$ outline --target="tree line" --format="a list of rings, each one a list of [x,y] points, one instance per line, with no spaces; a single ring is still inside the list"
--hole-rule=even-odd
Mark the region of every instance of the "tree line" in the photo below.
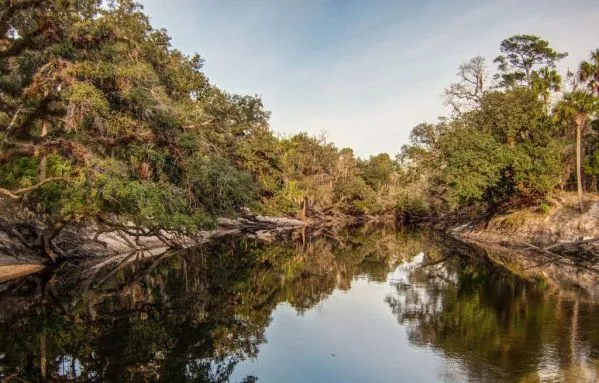
[[[269,127],[269,115],[258,96],[231,94],[213,85],[202,71],[204,60],[198,55],[187,56],[172,46],[166,30],[153,29],[141,6],[131,0],[17,0],[1,2],[0,20],[0,195],[40,216],[53,233],[69,222],[90,219],[115,224],[190,231],[211,225],[218,216],[237,214],[243,208],[266,214],[305,217],[340,215],[361,216],[392,214],[402,217],[424,217],[473,205],[536,204],[558,189],[596,190],[599,171],[599,141],[596,137],[599,88],[599,50],[567,77],[566,87],[555,68],[566,53],[553,50],[546,41],[536,36],[516,35],[501,42],[496,73],[490,73],[483,58],[477,57],[459,67],[458,80],[444,91],[452,113],[437,123],[416,125],[406,146],[395,156],[384,153],[365,159],[357,158],[351,148],[338,148],[325,138],[302,133],[285,137],[277,136]]]
[[[531,35],[514,35],[502,41],[499,48],[500,53],[492,62],[498,66],[495,71],[490,70],[483,57],[475,57],[458,67],[457,81],[446,88],[443,95],[452,113],[436,123],[422,123],[411,131],[410,143],[402,148],[404,168],[415,172],[426,187],[422,197],[435,210],[451,210],[469,206],[484,206],[492,210],[540,204],[557,191],[578,190],[579,210],[583,210],[583,191],[597,191],[599,147],[597,137],[599,130],[599,50],[594,51],[563,79],[556,69],[556,64],[568,54],[554,50],[545,39]]]
[[[246,207],[261,213],[293,215],[332,211],[342,214],[375,214],[392,208],[389,185],[398,168],[396,161],[385,154],[364,160],[356,158],[351,149],[339,149],[322,137],[312,137],[304,133],[280,138],[269,127],[269,115],[259,97],[228,93],[211,84],[202,71],[203,59],[198,55],[188,56],[172,47],[166,31],[153,29],[140,5],[130,0],[104,2],[95,0],[21,0],[2,3],[0,14],[0,145],[0,194],[39,214],[51,226],[59,228],[68,222],[89,218],[123,224],[129,222],[146,227],[192,230],[210,225],[217,216],[233,214]]]

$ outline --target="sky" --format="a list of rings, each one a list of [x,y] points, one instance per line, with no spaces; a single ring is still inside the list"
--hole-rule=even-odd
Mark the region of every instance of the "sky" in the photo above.
[[[381,152],[397,153],[408,140],[411,129],[420,122],[433,122],[448,112],[441,96],[444,87],[454,81],[457,66],[478,54],[486,58],[492,70],[501,40],[515,34],[536,34],[549,41],[554,50],[570,52],[558,67],[564,74],[568,67],[573,68],[594,49],[599,48],[599,1],[595,0],[419,0],[140,0],[154,28],[166,28],[172,38],[172,45],[187,54],[199,53],[206,61],[204,71],[212,83],[229,92],[262,96],[266,109],[271,111],[271,129],[286,136],[303,131],[317,136],[323,133],[338,147],[352,147],[357,154],[364,157]]]

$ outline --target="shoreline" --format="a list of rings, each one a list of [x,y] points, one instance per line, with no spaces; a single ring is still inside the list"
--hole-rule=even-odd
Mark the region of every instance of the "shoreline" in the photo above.
[[[579,213],[572,206],[567,196],[562,196],[562,200],[557,203],[547,212],[540,212],[532,208],[519,210],[494,217],[484,224],[476,224],[472,221],[464,222],[441,230],[454,240],[477,249],[481,255],[517,274],[529,279],[543,279],[551,286],[566,290],[581,289],[593,300],[599,299],[599,293],[596,288],[599,283],[599,200],[596,196],[588,202],[585,212]]]

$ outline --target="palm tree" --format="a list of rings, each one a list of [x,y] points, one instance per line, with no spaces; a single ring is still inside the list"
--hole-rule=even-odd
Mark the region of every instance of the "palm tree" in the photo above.
[[[584,83],[587,83],[588,87],[593,94],[599,95],[599,48],[591,53],[591,60],[581,62],[579,67],[578,74],[578,80]]]
[[[561,88],[562,79],[555,69],[549,67],[545,67],[537,71],[533,72],[531,80],[531,86],[533,91],[540,95],[546,107],[549,103],[549,98],[552,92],[559,92]]]
[[[582,171],[582,136],[585,128],[590,120],[597,112],[599,108],[599,100],[592,93],[585,90],[575,90],[565,94],[563,98],[556,107],[556,115],[560,120],[568,123],[573,122],[576,127],[576,157],[577,179],[577,184],[579,203],[579,208],[582,213],[583,209]]]

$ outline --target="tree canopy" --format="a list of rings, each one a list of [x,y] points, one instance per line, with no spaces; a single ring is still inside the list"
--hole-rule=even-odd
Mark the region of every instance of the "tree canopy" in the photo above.
[[[140,5],[131,0],[100,1],[96,0],[22,0],[3,3],[0,15],[0,194],[43,218],[51,232],[74,220],[93,219],[115,224],[188,231],[211,225],[216,217],[237,214],[247,208],[260,213],[295,216],[337,214],[364,216],[390,213],[427,215],[472,204],[536,203],[558,188],[571,188],[576,177],[571,165],[574,151],[571,142],[578,108],[585,112],[584,126],[591,126],[597,117],[599,55],[595,50],[570,78],[576,84],[564,88],[555,64],[566,55],[538,36],[516,35],[501,41],[497,58],[498,71],[493,75],[478,56],[459,66],[457,82],[445,89],[446,100],[455,113],[437,123],[423,123],[414,128],[410,141],[396,157],[384,153],[361,159],[349,148],[340,149],[325,138],[300,133],[284,137],[276,136],[269,124],[270,115],[259,96],[232,94],[212,85],[202,70],[204,59],[197,54],[189,56],[172,47],[166,30],[153,28]],[[590,138],[578,165],[581,188],[596,188],[597,179],[583,179],[586,168],[592,176],[596,146]],[[572,103],[583,96],[589,104]],[[582,128],[583,136],[595,130]]]
[[[335,204],[339,211],[365,214],[380,210],[393,201],[377,201],[376,194],[394,170],[392,160],[379,164],[376,158],[359,162],[351,160],[330,142],[301,133],[291,137],[278,138],[269,127],[269,114],[259,97],[227,93],[211,84],[202,71],[203,60],[199,55],[187,56],[172,47],[167,31],[153,29],[140,5],[130,0],[103,2],[94,0],[68,1],[23,0],[6,4],[0,16],[3,35],[0,53],[0,191],[41,215],[55,226],[83,218],[94,218],[157,228],[192,229],[209,225],[216,216],[237,214],[242,207],[277,214],[295,215],[305,200],[313,209],[322,210]],[[337,194],[348,184],[361,185],[363,192],[348,198]]]

